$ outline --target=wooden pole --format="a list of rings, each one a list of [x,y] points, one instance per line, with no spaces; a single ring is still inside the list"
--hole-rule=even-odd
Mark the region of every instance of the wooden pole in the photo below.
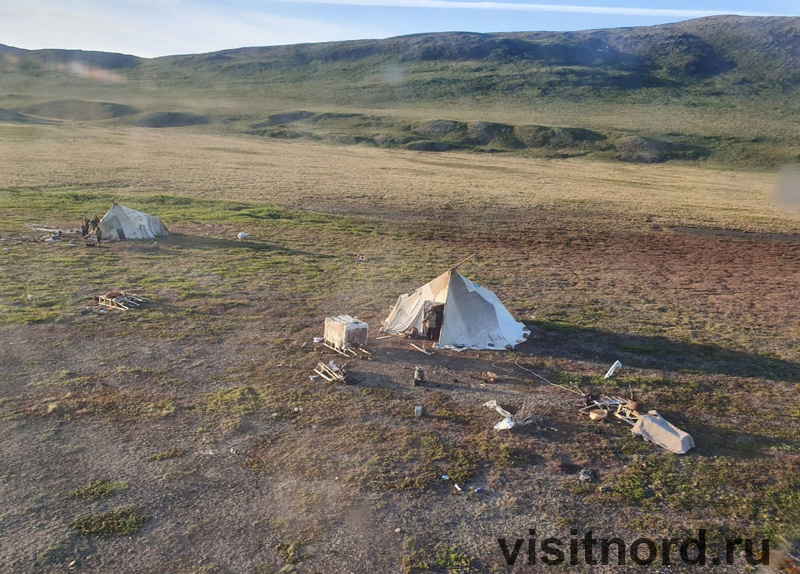
[[[449,269],[454,270],[461,265],[477,255],[477,253],[473,253],[473,254],[466,258],[462,260],[458,263]]]

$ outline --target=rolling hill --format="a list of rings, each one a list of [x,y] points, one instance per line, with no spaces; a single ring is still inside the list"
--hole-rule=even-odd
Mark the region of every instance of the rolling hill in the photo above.
[[[57,50],[28,51],[0,45],[0,106],[27,114],[47,107],[55,87],[65,99],[100,101],[108,112],[110,102],[146,113],[176,113],[200,115],[209,120],[188,123],[270,137],[309,137],[342,143],[410,146],[414,149],[470,148],[497,151],[544,149],[625,157],[617,144],[622,138],[639,150],[629,157],[653,160],[710,158],[739,165],[775,165],[797,160],[800,77],[800,18],[719,16],[657,26],[568,32],[527,32],[484,34],[460,32],[413,35],[386,39],[236,49],[212,53],[144,59],[129,55]],[[578,144],[554,145],[560,137],[546,136],[547,145],[531,145],[545,130],[585,130],[600,134]],[[458,122],[461,127],[442,139],[419,132],[418,128],[432,121]],[[469,124],[497,124],[492,136],[470,137]],[[133,114],[108,114],[113,121],[151,125]],[[92,115],[82,114],[46,118],[83,120]]]

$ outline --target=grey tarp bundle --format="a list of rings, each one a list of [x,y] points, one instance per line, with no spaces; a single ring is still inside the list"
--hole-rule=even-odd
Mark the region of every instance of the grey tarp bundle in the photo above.
[[[695,446],[692,436],[685,432],[677,428],[663,418],[656,411],[651,411],[650,413],[641,415],[632,429],[633,433],[670,451],[679,454],[684,454]]]
[[[384,333],[396,334],[415,329],[420,333],[424,333],[424,321],[427,310],[434,304],[444,304],[444,310],[439,341],[439,347],[481,349],[504,349],[524,342],[530,333],[528,329],[514,318],[493,292],[478,285],[451,269],[409,294],[401,295],[383,325]]]
[[[147,239],[167,235],[168,231],[159,218],[142,212],[137,211],[115,203],[100,221],[99,226],[101,239],[106,240],[139,239]]]

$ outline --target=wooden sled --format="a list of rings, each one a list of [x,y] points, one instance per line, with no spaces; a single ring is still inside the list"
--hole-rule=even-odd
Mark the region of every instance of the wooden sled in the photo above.
[[[112,309],[127,310],[140,308],[144,304],[150,301],[148,298],[142,297],[135,294],[126,293],[121,291],[112,291],[98,297],[98,304]]]

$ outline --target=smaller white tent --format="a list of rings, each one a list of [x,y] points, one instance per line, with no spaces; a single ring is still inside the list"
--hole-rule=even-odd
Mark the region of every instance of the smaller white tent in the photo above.
[[[651,411],[647,414],[641,415],[632,429],[633,433],[670,451],[679,454],[684,454],[695,446],[693,439],[691,435],[677,428],[663,418],[655,411]]]
[[[147,239],[167,235],[168,231],[159,218],[142,212],[137,211],[115,203],[100,221],[99,228],[102,240]]]
[[[412,292],[401,296],[383,324],[383,331],[390,334],[398,334],[414,329],[422,335],[425,331],[425,315],[432,305],[444,305],[439,338],[439,347],[502,350],[524,342],[530,333],[528,329],[514,318],[493,292],[476,284],[463,276],[453,268]]]

